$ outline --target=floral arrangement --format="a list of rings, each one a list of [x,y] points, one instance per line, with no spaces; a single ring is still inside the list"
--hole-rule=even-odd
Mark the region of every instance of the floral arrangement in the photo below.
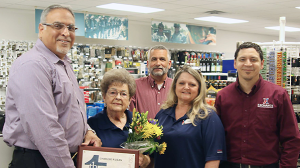
[[[123,148],[132,149],[137,149],[141,151],[142,152],[147,152],[150,154],[154,152],[155,151],[160,153],[158,154],[164,154],[165,150],[166,150],[167,144],[164,142],[160,144],[159,143],[154,141],[156,139],[160,139],[163,134],[163,130],[162,132],[163,127],[158,125],[157,119],[153,119],[147,120],[148,112],[142,113],[137,112],[134,108],[133,113],[133,117],[132,122],[130,126],[128,137],[126,142],[121,145]]]

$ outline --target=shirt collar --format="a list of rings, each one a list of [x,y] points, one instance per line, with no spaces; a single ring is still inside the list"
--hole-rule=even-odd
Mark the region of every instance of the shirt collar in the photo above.
[[[256,82],[252,88],[250,93],[248,94],[251,95],[257,92],[261,86],[261,84],[263,80],[262,76],[259,74],[259,78],[257,82]],[[241,90],[238,78],[237,79],[235,83],[235,86],[237,90],[241,93],[245,93]]]
[[[155,83],[155,81],[151,76],[150,74],[147,78],[148,78],[148,81],[151,87],[153,88],[156,86],[154,85],[158,85]],[[166,78],[163,83],[162,87],[160,88],[165,88],[165,82],[167,78]]]
[[[107,108],[105,107],[103,111],[102,111],[104,115],[103,114],[103,119],[100,123],[99,121],[99,129],[103,129],[101,130],[108,129],[115,129],[119,128],[115,126],[109,119],[107,115]],[[130,110],[125,110],[125,113],[127,117],[127,121],[124,127],[128,127],[129,128],[132,121],[132,112],[128,111]]]
[[[175,115],[175,111],[177,104],[174,104],[174,106],[170,108],[169,109],[164,111],[165,114],[168,115],[174,119],[175,122],[176,120]],[[186,113],[183,117],[180,118],[184,120],[188,118]]]
[[[53,63],[64,62],[50,50],[48,49],[40,39],[38,39],[35,45],[36,49],[42,53],[45,57],[47,59]],[[67,55],[64,57],[64,61],[66,61],[70,63],[72,62],[70,58]]]
[[[67,55],[66,55],[65,54],[64,60],[70,63],[71,65],[72,61]]]

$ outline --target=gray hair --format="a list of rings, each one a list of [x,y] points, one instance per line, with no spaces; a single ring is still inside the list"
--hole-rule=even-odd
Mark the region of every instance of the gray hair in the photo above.
[[[169,49],[162,45],[156,45],[152,47],[151,47],[148,52],[148,56],[147,54],[148,61],[150,61],[150,54],[152,50],[158,50],[156,49],[161,50],[166,50],[167,51],[168,61],[171,59],[170,56],[171,58],[169,50],[167,50]]]
[[[127,84],[128,86],[130,98],[135,95],[136,89],[136,85],[134,77],[125,69],[123,68],[119,69],[112,69],[106,72],[105,73],[101,82],[100,87],[102,95],[104,95],[106,94],[109,87],[110,86],[113,84]]]
[[[40,18],[40,23],[46,23],[46,18],[49,13],[50,12],[55,9],[65,9],[69,11],[73,16],[75,19],[75,16],[73,12],[70,7],[66,6],[58,5],[52,5],[50,6],[43,10],[43,11]]]

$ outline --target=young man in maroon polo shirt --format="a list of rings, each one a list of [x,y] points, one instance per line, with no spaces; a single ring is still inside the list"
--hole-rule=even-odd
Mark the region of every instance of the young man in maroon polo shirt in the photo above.
[[[264,60],[262,51],[259,45],[249,42],[245,42],[239,46],[235,53],[234,67],[237,69],[238,75],[237,81],[218,92],[215,104],[215,106],[224,126],[226,134],[227,154],[228,161],[222,164],[221,167],[230,168],[280,168],[295,168],[297,164],[297,160],[300,152],[300,138],[299,131],[295,115],[290,98],[286,90],[281,87],[262,79],[259,72],[263,67]]]

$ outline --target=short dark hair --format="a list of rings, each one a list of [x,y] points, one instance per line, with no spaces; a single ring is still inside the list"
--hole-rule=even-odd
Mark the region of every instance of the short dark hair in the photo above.
[[[235,50],[235,54],[234,56],[236,61],[239,52],[241,49],[250,48],[254,48],[259,54],[261,61],[263,60],[263,53],[260,46],[258,44],[250,42],[245,42],[243,43],[239,46],[238,47],[236,51]]]
[[[164,29],[164,26],[162,22],[161,21],[158,25],[158,28],[160,28]]]
[[[174,27],[176,28],[180,28],[180,24],[176,23],[174,23]]]

